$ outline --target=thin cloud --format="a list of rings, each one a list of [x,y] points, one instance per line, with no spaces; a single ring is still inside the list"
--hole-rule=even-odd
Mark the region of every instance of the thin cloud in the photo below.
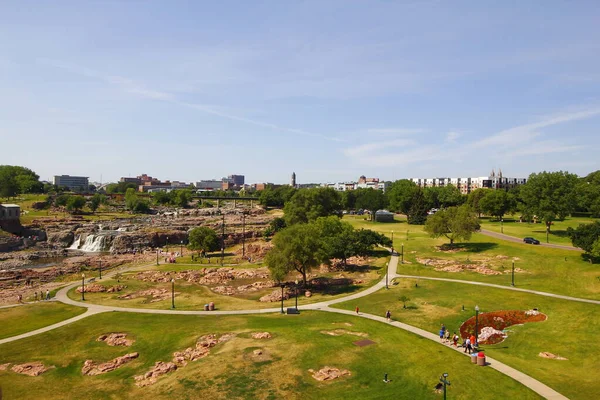
[[[414,128],[372,128],[365,131],[365,132],[372,135],[385,136],[409,135],[417,134],[426,132],[426,130],[417,128],[413,129]]]
[[[460,137],[463,135],[459,132],[455,131],[451,131],[446,134],[446,142],[453,143]]]
[[[342,151],[348,156],[358,156],[370,153],[374,151],[381,150],[398,147],[402,147],[411,146],[417,143],[413,140],[401,139],[395,139],[397,140],[384,141],[382,142],[368,143],[352,147],[348,147]]]

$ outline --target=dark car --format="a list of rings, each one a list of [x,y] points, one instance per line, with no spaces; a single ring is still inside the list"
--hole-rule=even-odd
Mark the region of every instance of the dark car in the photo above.
[[[540,241],[534,238],[530,237],[526,237],[522,240],[526,243],[530,244],[539,245],[540,243]]]

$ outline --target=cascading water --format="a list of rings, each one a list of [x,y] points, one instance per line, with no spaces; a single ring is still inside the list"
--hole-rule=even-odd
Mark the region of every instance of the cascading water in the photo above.
[[[102,252],[109,251],[115,236],[116,232],[109,233],[103,230],[102,234],[90,234],[86,237],[83,244],[79,235],[68,249],[77,250],[87,252]]]
[[[81,243],[81,237],[79,236],[77,236],[71,245],[68,249],[71,250],[78,250]]]

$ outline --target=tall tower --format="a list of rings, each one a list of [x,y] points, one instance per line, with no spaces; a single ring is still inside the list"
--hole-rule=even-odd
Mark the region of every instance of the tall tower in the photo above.
[[[295,188],[296,186],[296,175],[294,171],[291,176],[291,186]]]

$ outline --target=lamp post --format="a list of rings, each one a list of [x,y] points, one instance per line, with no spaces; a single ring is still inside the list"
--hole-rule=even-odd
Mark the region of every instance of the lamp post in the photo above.
[[[102,277],[102,261],[103,260],[99,259],[99,278],[101,281]]]
[[[156,252],[156,264],[158,267],[159,263],[159,250],[157,247]]]
[[[501,221],[501,232],[503,235],[503,219],[501,219],[500,223]]]
[[[296,312],[298,309],[298,281],[296,278],[295,283],[295,289],[296,299],[295,304]]]
[[[167,235],[166,240],[167,255],[169,252],[169,245],[168,247],[169,242],[169,238]]]
[[[515,287],[513,286],[515,286],[514,280],[515,264],[514,259],[512,262],[512,269],[511,286]]]
[[[444,384],[443,385],[443,399],[446,400],[446,386],[449,385],[450,385],[450,383],[447,379],[448,375],[448,373],[443,373],[443,374],[440,378],[440,383]]]
[[[475,342],[474,346],[477,346],[478,344],[478,319],[479,309],[478,305],[475,306],[476,316],[475,334]]]
[[[170,308],[174,309],[175,308],[174,295],[174,282],[175,282],[174,278],[171,279],[172,287],[172,307]]]
[[[82,289],[81,293],[82,297],[82,301],[85,301],[85,295],[84,297],[85,287],[85,275],[83,272],[81,276],[82,278]]]
[[[402,242],[401,249],[401,264],[405,263],[404,262],[404,245]]]
[[[386,272],[385,277],[386,289],[389,289],[388,284],[388,277],[389,267],[389,263],[387,263],[386,266]]]
[[[183,245],[184,241],[182,240],[181,239],[180,248],[180,256],[183,257]]]
[[[392,243],[391,250],[392,256],[394,253],[394,247],[393,243],[394,237],[394,232],[392,229],[391,233],[391,237]]]
[[[281,283],[280,285],[281,289],[281,314],[284,314],[283,301],[284,296],[284,292],[285,284]]]

